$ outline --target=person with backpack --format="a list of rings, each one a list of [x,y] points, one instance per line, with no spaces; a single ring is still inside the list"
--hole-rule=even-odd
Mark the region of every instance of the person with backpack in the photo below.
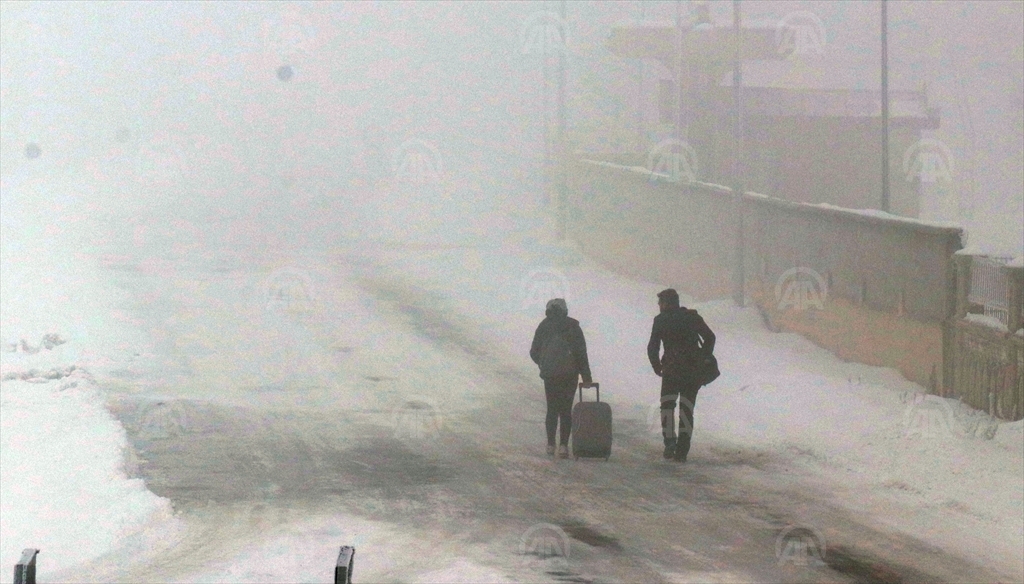
[[[690,447],[693,425],[693,410],[698,391],[701,386],[717,376],[717,363],[713,357],[715,335],[696,311],[680,306],[678,293],[673,289],[667,289],[658,293],[659,314],[654,318],[650,340],[647,349],[649,359],[655,373],[662,378],[661,393],[661,419],[664,442],[664,458],[685,463]],[[679,435],[677,440],[675,428],[674,410],[679,400]],[[704,367],[714,362],[714,373],[710,373]],[[663,344],[665,351],[660,355]]]
[[[560,430],[558,454],[561,458],[569,458],[568,445],[571,429],[571,412],[578,381],[581,376],[585,387],[593,387],[585,339],[578,321],[569,317],[565,299],[555,298],[546,303],[545,317],[536,329],[530,351],[530,357],[539,367],[544,384],[547,406],[545,425],[547,436],[547,455],[555,455],[556,428]]]

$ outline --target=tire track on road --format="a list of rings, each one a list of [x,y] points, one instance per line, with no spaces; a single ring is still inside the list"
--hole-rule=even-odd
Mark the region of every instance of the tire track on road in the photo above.
[[[466,557],[530,580],[656,582],[718,574],[723,581],[847,581],[865,578],[865,566],[876,565],[908,582],[999,578],[980,566],[947,556],[918,542],[867,526],[827,502],[827,494],[775,476],[779,462],[740,457],[727,461],[694,461],[682,467],[661,462],[658,446],[619,421],[612,462],[552,461],[542,455],[543,398],[529,365],[490,347],[473,328],[473,318],[459,312],[447,299],[389,271],[363,256],[357,271],[360,289],[376,302],[377,315],[397,333],[422,338],[442,357],[430,374],[440,376],[464,367],[476,371],[488,389],[471,408],[448,410],[446,430],[422,442],[395,438],[391,411],[374,411],[374,407],[316,409],[254,403],[251,408],[199,400],[167,399],[189,421],[183,431],[148,436],[139,430],[145,396],[113,397],[111,409],[124,424],[140,458],[139,471],[151,490],[172,500],[189,527],[182,543],[148,563],[116,572],[123,581],[184,578],[255,543],[267,529],[297,521],[295,508],[309,514],[346,513],[389,523],[436,544],[435,558],[407,557],[396,548],[392,574],[409,574],[442,567],[430,563],[438,558]],[[804,521],[828,526],[829,541],[836,543],[841,566],[792,570],[778,565],[774,553],[775,536],[785,525]],[[521,556],[520,540],[532,526],[557,525],[573,543],[567,561]],[[329,318],[302,323],[325,351],[344,321]],[[860,541],[898,543],[913,565],[903,566],[898,558]],[[285,381],[275,392],[301,392],[303,388]],[[207,301],[200,293],[189,300],[197,306]],[[323,283],[338,277],[319,274]]]
[[[556,480],[585,495],[571,494],[561,499],[563,505],[581,511],[578,516],[562,511],[563,520],[551,519],[560,509],[548,498],[520,509],[539,519],[549,519],[569,530],[597,524],[612,530],[621,564],[604,575],[642,573],[660,580],[674,561],[700,559],[690,568],[732,571],[749,580],[908,582],[999,580],[1002,576],[968,559],[953,557],[919,540],[865,524],[829,501],[831,494],[817,490],[792,472],[781,478],[787,464],[770,456],[727,456],[728,462],[695,461],[681,467],[661,463],[656,445],[617,431],[613,466],[582,462],[561,466],[532,464],[522,456],[498,456],[499,466],[513,467],[502,476],[506,492],[542,492]],[[482,353],[474,347],[488,346],[467,325],[473,318],[458,312],[448,300],[398,276],[364,281],[363,288],[392,304],[418,333],[438,343],[459,350],[485,374],[504,386],[535,387],[540,383],[504,355]],[[788,525],[825,525],[833,555],[825,554],[826,566],[796,570],[780,564],[774,553],[777,535]],[[506,428],[504,432],[482,433],[481,446],[484,451],[507,451],[509,444],[529,444],[536,440],[495,413],[523,407],[524,401],[543,412],[542,400],[524,400],[522,393],[507,390],[479,424],[485,428]],[[689,545],[674,544],[675,553],[645,553],[645,535],[670,541],[689,540]],[[671,514],[659,513],[656,519],[629,510],[632,501],[643,501],[671,509]],[[677,535],[694,532],[713,535],[711,542]],[[686,498],[682,505],[676,495],[682,488]],[[655,573],[650,572],[650,565],[662,566]],[[886,551],[901,550],[898,555]]]

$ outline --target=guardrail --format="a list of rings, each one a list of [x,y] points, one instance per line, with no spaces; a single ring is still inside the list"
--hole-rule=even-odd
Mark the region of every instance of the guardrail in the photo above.
[[[36,584],[36,577],[37,557],[41,550],[27,547],[23,552],[21,557],[14,570],[14,584]],[[355,548],[351,546],[342,546],[337,557],[334,574],[334,584],[352,584],[352,576],[354,565]]]

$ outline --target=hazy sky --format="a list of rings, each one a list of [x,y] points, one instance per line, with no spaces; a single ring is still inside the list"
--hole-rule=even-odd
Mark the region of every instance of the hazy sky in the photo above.
[[[339,174],[361,148],[367,128],[377,127],[392,147],[413,136],[428,136],[437,143],[451,172],[491,172],[527,180],[543,148],[541,64],[521,54],[521,33],[532,14],[558,10],[558,2],[508,3],[407,3],[21,2],[0,1],[0,161],[4,175],[30,164],[76,165],[107,156],[120,128],[130,129],[135,148],[171,149],[203,142],[205,151],[230,156],[237,171],[298,171],[329,166]],[[1010,1],[944,2],[890,2],[890,59],[893,82],[927,82],[930,103],[942,109],[942,128],[929,135],[947,144],[953,157],[956,205],[947,205],[947,219],[965,223],[973,243],[1014,251],[1022,246],[1024,164],[1023,3]],[[569,29],[569,130],[596,149],[629,149],[621,130],[636,122],[636,63],[611,54],[603,45],[612,26],[640,17],[639,3],[569,2],[567,18]],[[880,9],[878,1],[743,1],[744,19],[774,22],[795,11],[809,11],[820,19],[826,31],[826,55],[878,71]],[[673,19],[676,1],[645,2],[647,18]],[[732,2],[711,3],[713,21],[731,22]],[[45,156],[32,162],[23,157],[26,142],[39,142]],[[284,83],[273,75],[286,62],[294,67],[294,78]],[[679,5],[688,19],[691,2]]]

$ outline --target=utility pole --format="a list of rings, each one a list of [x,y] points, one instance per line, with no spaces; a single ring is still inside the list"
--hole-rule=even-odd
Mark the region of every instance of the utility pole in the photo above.
[[[545,198],[550,197],[551,193],[550,187],[551,183],[550,169],[551,165],[550,154],[550,116],[551,118],[549,99],[548,76],[548,44],[546,40],[541,45],[542,49],[540,55],[541,63],[542,81],[541,112],[543,131],[543,158],[542,169],[545,194]]]
[[[559,70],[557,104],[558,125],[557,154],[558,169],[557,173],[558,181],[558,240],[565,240],[567,229],[566,222],[567,172],[568,154],[566,144],[566,105],[565,101],[566,79],[566,53],[568,49],[568,33],[566,19],[566,0],[561,0],[559,4],[559,15],[562,28],[562,41],[559,48]]]
[[[742,175],[743,171],[742,78],[742,56],[741,49],[742,45],[740,0],[733,0],[734,56],[733,71],[734,131],[733,186],[735,213],[735,234],[733,296],[735,305],[741,307],[745,306],[744,257],[744,236],[743,203],[744,183]]]
[[[644,127],[644,60],[640,57],[638,65],[637,126],[638,133],[637,142],[637,153],[640,154],[645,150]],[[645,0],[638,0],[639,16],[639,22],[641,28],[643,25],[645,14]]]
[[[682,0],[676,0],[675,5],[675,23],[676,27],[675,48],[675,91],[674,118],[674,138],[678,141],[683,140],[682,125],[682,101],[683,67],[682,44]]]
[[[881,0],[881,101],[882,133],[882,180],[881,209],[884,213],[890,211],[889,134],[889,103],[888,80],[887,19],[887,0]]]

